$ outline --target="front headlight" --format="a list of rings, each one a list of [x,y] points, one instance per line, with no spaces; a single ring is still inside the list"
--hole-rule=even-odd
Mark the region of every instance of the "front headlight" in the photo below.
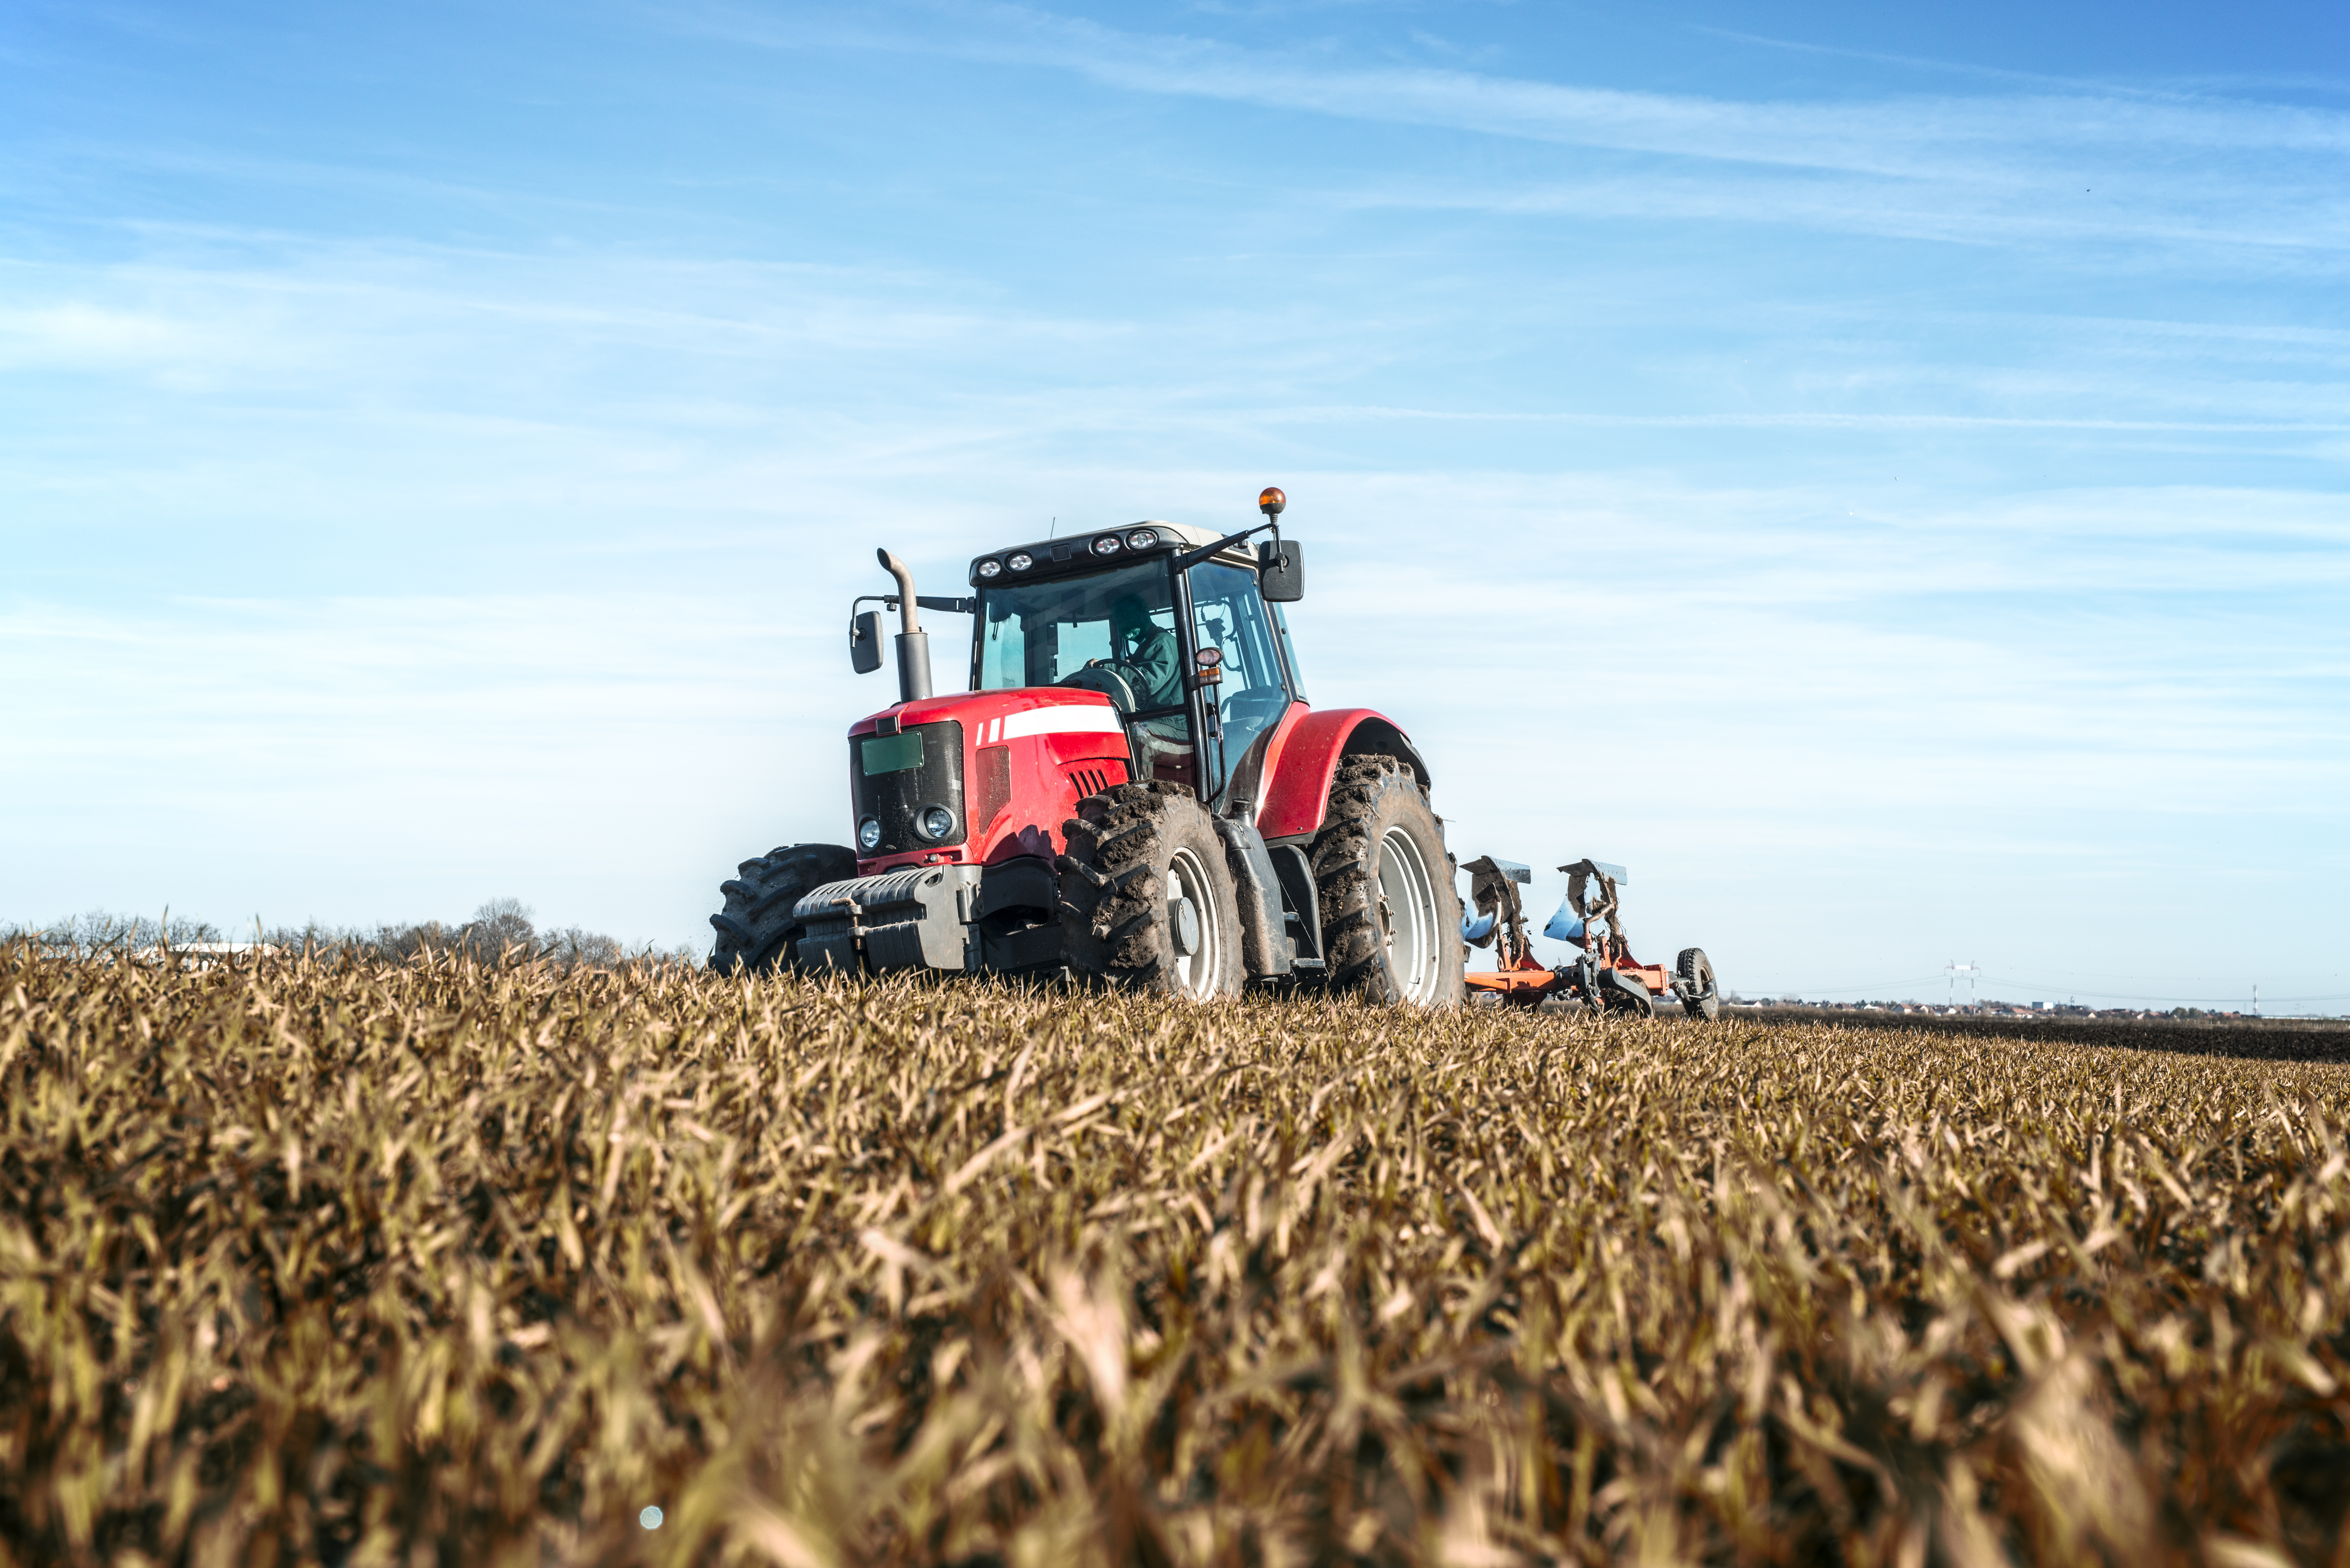
[[[926,837],[933,841],[942,840],[951,835],[955,826],[954,815],[948,809],[938,805],[924,809],[918,820],[919,828]]]
[[[1034,564],[1032,556],[1025,552],[1015,552],[1007,558],[1005,564],[1012,572],[1024,572]]]
[[[1159,535],[1155,530],[1145,528],[1134,530],[1126,536],[1126,543],[1131,549],[1143,550],[1155,546],[1159,541]]]
[[[869,816],[859,822],[857,833],[858,844],[868,854],[878,849],[881,841],[881,827],[877,818]]]
[[[983,578],[993,578],[998,576],[1003,569],[1002,565],[996,560],[990,558],[979,562],[975,569],[977,576]]]
[[[1117,553],[1122,548],[1122,541],[1116,535],[1108,535],[1096,538],[1092,544],[1092,551],[1097,555],[1107,556]]]

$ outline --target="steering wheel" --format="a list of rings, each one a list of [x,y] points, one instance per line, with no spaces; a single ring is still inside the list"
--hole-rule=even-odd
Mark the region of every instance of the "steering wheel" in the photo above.
[[[1061,687],[1098,691],[1108,696],[1121,715],[1131,714],[1139,705],[1136,692],[1128,677],[1107,663],[1094,663],[1079,669],[1054,684]]]

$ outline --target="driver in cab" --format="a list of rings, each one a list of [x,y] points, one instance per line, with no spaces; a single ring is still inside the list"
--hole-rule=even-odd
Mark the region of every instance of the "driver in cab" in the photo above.
[[[1107,668],[1123,676],[1135,691],[1138,708],[1145,710],[1175,706],[1182,702],[1180,659],[1175,634],[1154,621],[1140,596],[1132,593],[1119,595],[1110,605],[1113,657],[1087,661],[1090,668]]]

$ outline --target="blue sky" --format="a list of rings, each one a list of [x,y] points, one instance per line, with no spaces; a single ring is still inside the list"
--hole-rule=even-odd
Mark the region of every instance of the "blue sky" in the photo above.
[[[0,920],[101,907],[267,923],[455,917],[494,895],[634,940],[703,943],[716,882],[744,855],[846,832],[841,731],[891,693],[847,671],[842,624],[886,543],[946,591],[972,552],[1043,530],[1152,516],[1239,525],[1260,485],[1284,484],[1315,576],[1295,619],[1315,701],[1388,710],[1430,753],[1456,849],[1551,865],[1588,853],[1628,864],[1635,943],[1660,953],[1696,942],[1748,993],[1939,996],[1945,962],[1979,959],[1999,995],[2350,1008],[2350,13],[2338,6],[1383,5],[606,5],[497,6],[16,5],[0,26]]]

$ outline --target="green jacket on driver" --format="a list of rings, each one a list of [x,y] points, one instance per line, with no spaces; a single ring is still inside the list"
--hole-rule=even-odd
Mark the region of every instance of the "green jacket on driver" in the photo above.
[[[1173,632],[1152,620],[1139,596],[1121,595],[1110,607],[1113,657],[1101,662],[1120,672],[1135,689],[1138,708],[1145,710],[1177,706],[1182,702],[1182,684],[1177,639]]]

